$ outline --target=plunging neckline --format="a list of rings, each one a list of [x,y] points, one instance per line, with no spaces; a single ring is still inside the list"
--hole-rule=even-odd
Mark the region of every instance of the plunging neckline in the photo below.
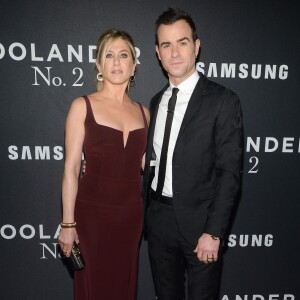
[[[122,134],[122,141],[123,141],[122,145],[123,150],[125,150],[127,146],[130,135],[132,133],[146,128],[145,120],[144,123],[144,127],[138,128],[131,130],[128,131],[126,142],[125,143],[125,138],[124,131],[120,129],[115,128],[107,125],[101,124],[98,123],[95,118],[93,110],[91,103],[90,104],[91,110],[93,119],[95,124],[98,126],[102,127],[107,128],[116,132],[118,132]],[[144,118],[142,114],[142,116],[144,121]],[[140,109],[141,111],[141,107],[139,107]],[[140,112],[142,113],[142,111]]]
[[[129,138],[131,133],[141,130],[145,129],[145,127],[133,129],[133,130],[128,131],[128,133],[127,138],[125,143],[125,138],[124,131],[116,128],[101,124],[97,123],[95,119],[94,120],[97,126],[104,127],[119,133],[122,134],[123,140],[123,149],[125,150],[127,146]]]

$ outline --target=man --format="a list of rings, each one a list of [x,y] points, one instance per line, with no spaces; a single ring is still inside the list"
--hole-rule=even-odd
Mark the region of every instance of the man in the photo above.
[[[188,277],[188,299],[198,300],[217,299],[221,273],[221,242],[225,238],[231,213],[240,184],[242,153],[242,118],[239,98],[231,91],[209,80],[203,75],[197,73],[195,65],[200,46],[200,41],[197,36],[195,25],[190,16],[182,10],[171,8],[161,14],[156,22],[156,52],[169,78],[169,84],[151,100],[150,109],[151,116],[144,176],[144,190],[146,202],[146,223],[150,261],[157,296],[159,300],[181,300],[185,298],[185,271]]]

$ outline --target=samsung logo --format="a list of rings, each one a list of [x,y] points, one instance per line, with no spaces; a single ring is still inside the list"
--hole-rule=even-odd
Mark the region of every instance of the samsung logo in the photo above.
[[[56,146],[52,147],[48,146],[23,146],[19,147],[15,145],[10,145],[8,148],[8,158],[11,160],[48,160],[52,159],[57,160],[62,160],[63,158],[63,147],[61,146]]]
[[[233,63],[210,63],[206,64],[203,62],[198,62],[196,65],[198,71],[202,73],[208,77],[219,78],[236,78],[245,79],[249,78],[256,79],[275,79],[286,80],[288,77],[288,66],[284,64],[280,65],[272,64],[274,65],[266,64],[251,64],[243,63],[239,64]]]
[[[228,238],[227,246],[232,247],[237,247],[235,246],[244,247],[269,247],[273,246],[273,235],[271,234],[265,234],[267,235],[259,234],[254,234],[250,235],[248,234],[244,234],[240,235],[230,234]]]

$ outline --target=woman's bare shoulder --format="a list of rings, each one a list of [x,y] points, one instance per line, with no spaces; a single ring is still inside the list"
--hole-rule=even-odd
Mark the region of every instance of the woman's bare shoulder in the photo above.
[[[84,116],[86,112],[86,106],[85,99],[82,97],[76,97],[72,102],[69,111],[69,116],[71,113],[71,115]]]
[[[148,108],[139,102],[134,101],[136,105],[139,104],[141,105],[145,114],[147,121],[148,125],[149,124],[150,118],[150,113]]]
[[[145,113],[146,118],[149,125],[150,118],[150,114],[149,110],[146,106],[142,105],[143,109]]]
[[[74,106],[75,106],[78,107],[76,106],[83,107],[81,106],[85,105],[85,100],[83,96],[79,96],[81,97],[78,97],[73,100],[71,105]]]

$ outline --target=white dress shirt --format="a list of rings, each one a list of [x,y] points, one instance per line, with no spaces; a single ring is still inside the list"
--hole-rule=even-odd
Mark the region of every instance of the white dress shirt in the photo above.
[[[173,197],[172,180],[172,162],[173,154],[178,135],[190,98],[192,94],[200,76],[196,70],[191,76],[177,86],[179,90],[176,103],[172,125],[171,130],[168,150],[167,157],[166,172],[164,185],[162,193],[164,196]],[[156,191],[158,177],[159,165],[164,134],[164,130],[166,121],[167,114],[168,102],[172,94],[172,90],[175,86],[170,82],[170,85],[164,93],[161,101],[159,105],[156,122],[153,140],[153,145],[156,156],[156,161],[152,162],[155,167],[155,175],[151,185],[152,189]]]

